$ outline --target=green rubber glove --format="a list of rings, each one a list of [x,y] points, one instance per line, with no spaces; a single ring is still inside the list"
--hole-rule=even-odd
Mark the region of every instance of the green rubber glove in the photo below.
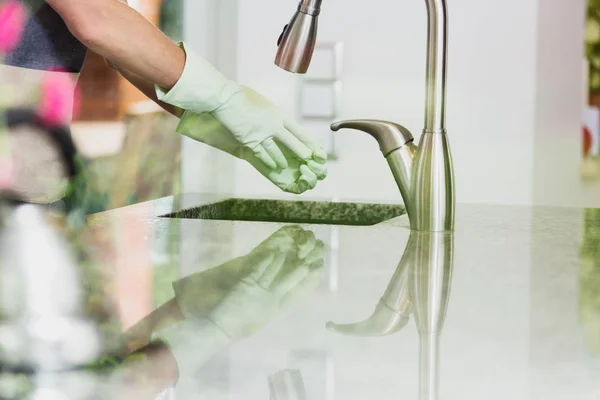
[[[209,113],[231,132],[241,145],[251,150],[255,156],[269,168],[287,169],[289,160],[284,151],[285,148],[293,155],[305,163],[312,160],[322,164],[326,163],[327,155],[322,146],[312,139],[302,127],[291,119],[285,116],[271,103],[259,94],[228,79],[209,63],[187,49],[184,43],[179,43],[180,47],[186,52],[186,62],[184,70],[179,80],[171,90],[166,91],[157,86],[156,91],[157,97],[160,101],[200,114]]]
[[[253,151],[246,147],[242,146],[232,133],[210,114],[198,114],[187,110],[182,117],[177,128],[177,132],[225,152],[248,162],[260,173],[285,192],[300,194],[315,187],[318,181],[324,179],[327,175],[327,166],[310,159],[306,164],[293,155],[287,148],[281,148],[282,152],[287,162],[287,168],[278,167],[274,169],[266,166]]]
[[[309,290],[314,290],[319,283],[324,262],[324,243],[316,239],[314,233],[296,226],[287,226],[277,231],[248,254],[232,261],[239,264],[247,271],[216,304],[207,314],[203,303],[204,299],[198,290],[202,285],[203,274],[190,275],[174,284],[174,289],[179,307],[186,318],[210,320],[223,332],[232,339],[237,340],[248,336],[260,329],[281,310]]]

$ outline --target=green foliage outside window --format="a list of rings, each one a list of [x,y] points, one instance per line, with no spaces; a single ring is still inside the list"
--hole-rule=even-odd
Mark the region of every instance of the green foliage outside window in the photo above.
[[[590,93],[600,93],[600,0],[588,0],[585,36],[586,53],[590,66],[589,87]]]

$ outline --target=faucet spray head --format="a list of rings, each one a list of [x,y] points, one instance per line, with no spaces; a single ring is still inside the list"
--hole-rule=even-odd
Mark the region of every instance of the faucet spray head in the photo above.
[[[302,74],[306,73],[310,64],[316,43],[318,26],[318,17],[322,0],[302,0],[299,5],[297,10],[288,25],[286,25],[278,41],[278,49],[275,61],[276,65],[289,72]]]

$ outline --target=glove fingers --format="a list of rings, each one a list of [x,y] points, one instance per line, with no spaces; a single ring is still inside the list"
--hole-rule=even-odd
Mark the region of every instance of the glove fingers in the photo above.
[[[261,277],[265,272],[270,265],[274,262],[275,257],[274,253],[270,252],[262,252],[253,257],[251,257],[247,260],[241,262],[248,262],[254,264],[249,267],[252,267],[252,271],[249,276],[253,281],[258,282]]]
[[[272,138],[268,138],[262,142],[262,146],[271,158],[276,164],[278,168],[282,169],[286,169],[288,166],[288,162],[286,158],[279,147]]]
[[[306,185],[303,181],[302,184],[299,182],[293,182],[284,189],[284,191],[289,193],[296,194],[301,194],[308,190],[308,185]]]
[[[293,291],[298,284],[306,279],[310,275],[311,271],[306,265],[302,264],[296,268],[279,281],[278,282],[274,289],[275,293],[282,297],[288,293],[288,292]]]
[[[277,164],[262,145],[258,145],[254,150],[253,148],[253,152],[256,158],[260,160],[267,168],[271,169],[275,169],[277,168]]]
[[[316,175],[318,180],[324,180],[327,176],[327,167],[323,164],[321,164],[312,160],[309,160],[307,164],[308,168]]]
[[[300,227],[296,226],[287,226],[278,230],[256,247],[255,252],[269,252],[273,254],[293,251],[297,246],[297,237],[303,234],[304,230]]]
[[[310,264],[305,262],[298,268],[288,275],[276,289],[279,295],[283,297],[282,304],[286,304],[301,294],[306,290],[312,290],[317,289],[321,282],[321,273],[324,266],[324,261],[322,258]]]
[[[275,255],[274,256],[271,262],[257,282],[262,288],[269,289],[273,282],[276,278],[285,262],[286,258],[286,253],[271,253]]]
[[[303,182],[307,185],[309,189],[314,189],[317,183],[317,177],[313,171],[305,165],[301,165],[300,168],[301,177],[299,179],[299,183]]]
[[[297,236],[301,234],[306,230],[301,227],[296,225],[292,225],[290,226],[285,226],[281,228],[274,233],[267,239],[261,243],[261,245],[270,241],[276,240],[280,241],[283,240],[287,243],[289,241],[294,241]]]
[[[306,129],[294,120],[289,119],[284,121],[285,127],[300,141],[307,146],[310,147],[314,154],[313,154],[315,161],[322,163],[327,162],[327,154],[325,150],[321,144],[314,140],[310,134],[306,130]]]
[[[311,160],[313,156],[313,149],[308,146],[295,136],[292,132],[285,130],[281,135],[277,135],[276,139],[289,149],[293,154],[301,160],[305,161]]]
[[[318,240],[310,252],[311,253],[308,253],[304,259],[304,262],[307,264],[312,265],[318,262],[323,260],[325,246],[323,241],[319,240]]]
[[[297,255],[299,259],[304,260],[308,254],[310,254],[314,248],[316,244],[316,239],[314,233],[311,231],[306,231],[302,238],[298,240],[298,251]]]

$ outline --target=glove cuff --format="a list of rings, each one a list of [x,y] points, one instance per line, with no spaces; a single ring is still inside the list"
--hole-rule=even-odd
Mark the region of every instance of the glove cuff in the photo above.
[[[155,88],[157,99],[163,102],[180,108],[198,113],[212,112],[219,107],[225,102],[235,93],[242,89],[236,83],[228,79],[212,65],[187,48],[184,42],[179,42],[178,45],[186,54],[186,60],[183,72],[176,84],[168,91],[155,84]]]

